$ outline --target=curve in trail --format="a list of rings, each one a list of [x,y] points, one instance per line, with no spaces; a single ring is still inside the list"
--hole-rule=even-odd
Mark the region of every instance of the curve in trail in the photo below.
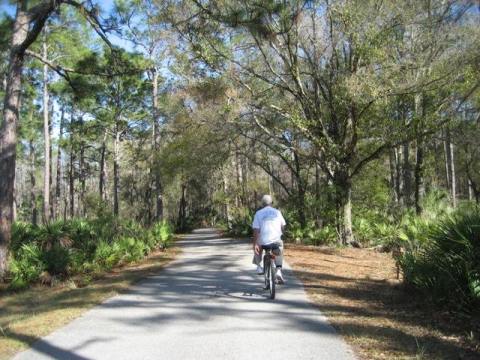
[[[159,274],[148,278],[134,285],[128,293],[116,296],[97,306],[69,324],[32,345],[31,349],[17,355],[14,359],[160,359],[164,360],[173,359],[269,359],[273,360],[292,359],[330,359],[339,360],[356,359],[350,349],[335,332],[319,311],[309,304],[302,285],[285,266],[287,284],[278,287],[277,298],[271,301],[263,289],[263,277],[256,275],[251,260],[251,245],[245,241],[223,238],[213,229],[202,229],[184,237],[178,242],[183,248],[183,253]]]

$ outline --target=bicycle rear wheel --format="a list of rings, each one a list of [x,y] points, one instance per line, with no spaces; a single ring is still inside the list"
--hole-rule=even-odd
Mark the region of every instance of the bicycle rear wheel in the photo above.
[[[269,279],[269,283],[270,299],[274,299],[275,297],[276,287],[276,283],[275,279],[276,275],[275,272],[275,268],[272,264],[270,259],[269,269],[268,273],[269,273],[268,277]]]
[[[269,279],[270,267],[270,263],[266,254],[263,259],[263,263],[264,269],[263,268],[264,274],[264,279],[265,285],[264,289],[266,290],[269,289]]]

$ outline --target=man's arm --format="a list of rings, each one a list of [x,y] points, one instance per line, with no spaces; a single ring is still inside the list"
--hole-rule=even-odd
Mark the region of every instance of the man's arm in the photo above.
[[[259,254],[260,252],[260,248],[258,244],[258,239],[260,231],[259,229],[254,228],[253,231],[253,248],[255,252],[255,253]]]

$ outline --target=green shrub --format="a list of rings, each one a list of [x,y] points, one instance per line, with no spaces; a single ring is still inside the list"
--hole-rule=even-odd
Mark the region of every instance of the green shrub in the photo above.
[[[307,244],[310,244],[315,246],[326,245],[334,243],[337,241],[337,234],[336,229],[332,226],[327,225],[320,228],[321,229],[310,228],[305,231],[304,239]]]
[[[16,289],[25,287],[29,284],[38,280],[42,272],[47,268],[42,259],[42,252],[40,248],[37,244],[24,244],[17,251],[10,263],[9,270],[12,276],[11,287]]]
[[[71,274],[76,274],[85,272],[86,269],[85,265],[88,261],[86,254],[84,254],[81,250],[77,249],[72,249],[70,250],[69,259],[70,257],[69,272]]]
[[[120,258],[120,250],[118,244],[115,243],[111,245],[104,241],[100,241],[97,246],[95,251],[94,258],[94,262],[98,264],[101,268],[105,270],[109,270],[119,262]]]
[[[253,231],[251,225],[253,221],[253,213],[249,209],[245,208],[236,208],[238,209],[233,209],[232,214],[232,220],[230,220],[229,229],[228,233],[232,236],[249,237],[253,236]]]
[[[70,253],[68,249],[59,244],[55,244],[50,248],[42,252],[41,256],[44,263],[47,271],[52,275],[66,275],[70,262]]]
[[[395,244],[399,236],[399,229],[397,225],[388,223],[379,223],[375,225],[373,231],[373,239],[374,239],[373,243],[377,244],[384,244],[390,247]]]
[[[145,244],[141,241],[131,237],[123,237],[117,242],[119,249],[120,259],[125,262],[128,263],[137,261],[141,259],[145,256],[147,252],[147,248]]]
[[[443,302],[448,302],[464,308],[469,308],[480,305],[480,208],[459,211],[433,224],[427,234],[427,241],[420,247],[416,249],[408,249],[401,259],[400,263],[406,282],[424,291],[435,300]]]
[[[363,217],[354,217],[353,222],[353,230],[356,240],[362,243],[367,243],[372,242],[375,236],[375,222],[369,220]]]
[[[73,243],[72,247],[81,250],[88,258],[92,257],[95,251],[96,247],[96,243],[95,239],[102,238],[96,227],[94,227],[94,223],[88,221],[84,219],[73,219],[66,222],[65,226],[68,230],[68,235]]]
[[[10,251],[12,258],[10,265],[13,287],[23,287],[37,280],[43,271],[47,271],[51,275],[64,276],[82,273],[98,273],[110,269],[121,262],[127,263],[137,261],[141,259],[152,250],[159,247],[165,248],[169,246],[173,233],[171,225],[165,221],[155,224],[151,228],[147,228],[134,221],[127,221],[123,222],[105,215],[101,218],[91,219],[74,219],[66,221],[59,221],[44,225],[35,226],[25,223],[14,223]]]
[[[334,227],[329,225],[322,226],[321,228],[318,228],[313,221],[308,223],[303,228],[298,222],[294,221],[292,223],[288,224],[285,233],[285,239],[302,243],[315,246],[331,244],[336,242],[337,238],[337,233]]]
[[[63,239],[67,237],[69,230],[68,224],[61,221],[55,221],[57,222],[48,223],[37,227],[36,233],[36,237],[35,241],[40,245],[42,249],[47,249],[55,245],[60,243]]]
[[[159,246],[162,248],[166,248],[170,246],[170,242],[173,237],[173,230],[170,224],[165,221],[154,224],[151,230],[151,236],[153,240],[155,247]]]
[[[29,244],[35,241],[37,237],[36,231],[38,227],[33,225],[29,223],[21,222],[15,222],[12,227],[12,236],[11,240],[10,247],[11,252],[15,254],[24,244]]]
[[[285,239],[297,242],[301,242],[304,240],[304,236],[306,231],[306,229],[301,226],[300,223],[296,222],[297,221],[291,221],[293,222],[287,224],[284,234]]]

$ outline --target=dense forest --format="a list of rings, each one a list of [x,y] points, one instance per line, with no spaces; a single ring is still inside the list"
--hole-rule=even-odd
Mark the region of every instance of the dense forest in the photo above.
[[[480,170],[480,9],[477,1],[456,0],[220,1],[121,0],[115,1],[12,1],[0,22],[0,72],[2,80],[3,116],[0,135],[0,274],[9,279],[8,262],[13,262],[12,271],[20,272],[29,244],[38,242],[37,251],[66,257],[72,244],[65,244],[62,236],[84,225],[94,232],[129,222],[123,229],[163,229],[170,222],[179,232],[206,225],[221,227],[235,234],[248,236],[252,217],[262,193],[271,193],[287,219],[287,238],[314,245],[380,246],[397,252],[404,279],[419,286],[431,287],[439,272],[427,259],[458,275],[454,282],[440,281],[444,290],[453,288],[467,304],[480,298],[479,232]],[[98,255],[97,242],[109,247],[115,237],[112,232],[91,245],[90,253]],[[24,281],[37,280],[41,268]],[[449,262],[451,249],[458,258]],[[50,251],[57,240],[59,251]]]

